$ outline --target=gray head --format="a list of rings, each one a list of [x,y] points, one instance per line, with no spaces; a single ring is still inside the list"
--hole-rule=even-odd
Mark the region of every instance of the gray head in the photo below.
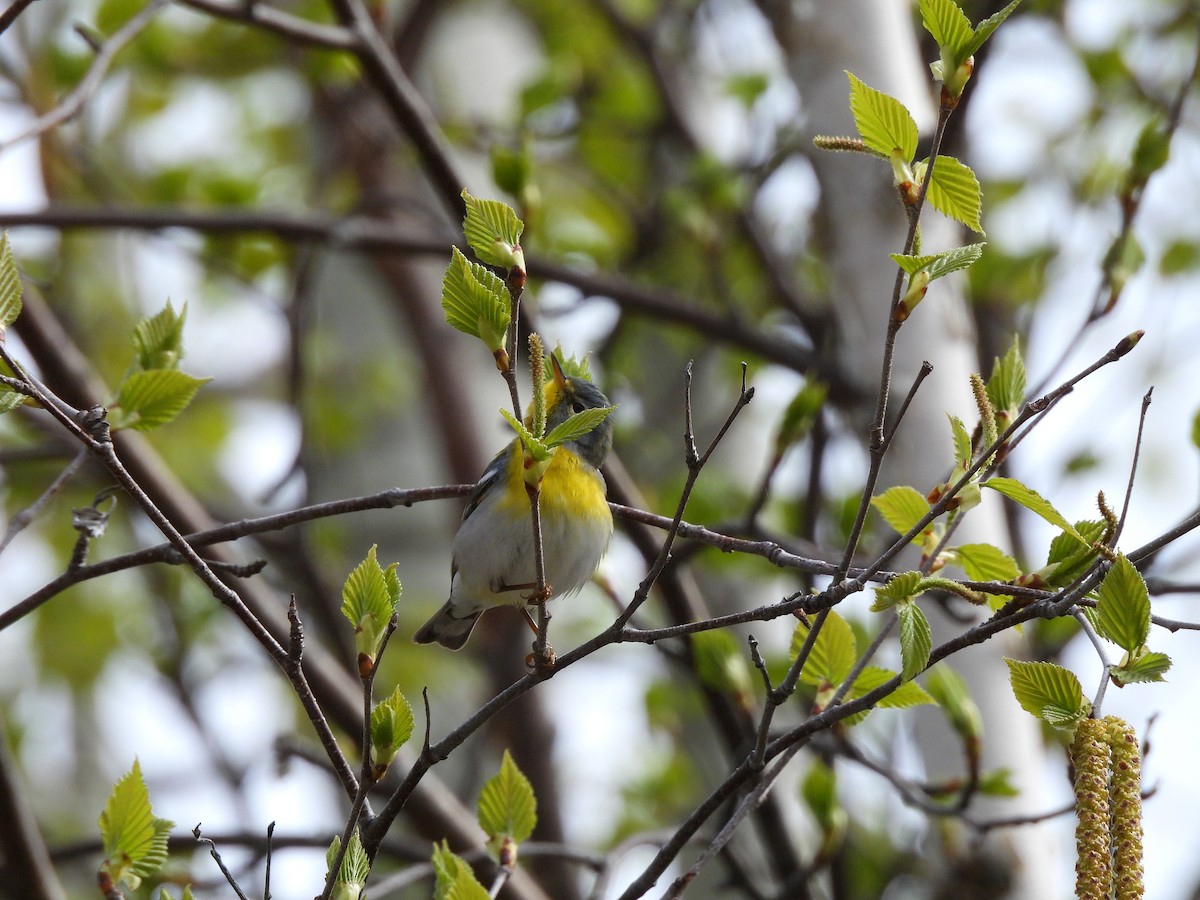
[[[552,354],[554,379],[546,385],[547,397],[547,432],[573,415],[586,409],[607,407],[611,405],[607,398],[595,385],[583,378],[564,375],[556,358]],[[611,414],[593,430],[567,446],[592,466],[599,468],[603,463],[612,445],[613,429]]]

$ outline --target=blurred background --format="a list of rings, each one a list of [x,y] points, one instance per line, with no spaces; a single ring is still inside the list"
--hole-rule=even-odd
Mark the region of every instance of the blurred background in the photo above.
[[[904,0],[417,0],[374,3],[72,0],[32,4],[0,38],[0,216],[27,284],[26,309],[12,331],[14,352],[71,404],[105,402],[131,360],[133,324],[169,303],[187,309],[184,370],[213,379],[179,420],[148,436],[122,436],[122,457],[182,531],[389,489],[471,483],[510,433],[497,412],[509,397],[485,350],[441,320],[440,277],[459,231],[457,189],[509,201],[523,218],[531,279],[523,304],[547,344],[582,357],[618,409],[610,498],[671,516],[683,482],[683,369],[693,359],[695,432],[705,444],[737,400],[743,360],[756,393],[703,474],[685,518],[731,534],[778,539],[808,555],[839,559],[862,488],[886,314],[906,222],[882,161],[815,150],[814,134],[852,134],[845,69],[906,103],[928,139],[937,105],[927,66],[938,52]],[[924,359],[935,367],[901,428],[882,483],[934,487],[952,465],[948,410],[973,421],[968,373],[985,373],[1019,334],[1033,391],[1070,377],[1136,328],[1148,333],[1132,355],[1082,383],[1007,463],[1073,521],[1094,516],[1097,489],[1118,504],[1128,480],[1142,394],[1155,387],[1122,548],[1137,548],[1196,508],[1200,233],[1196,104],[1186,101],[1168,160],[1141,196],[1123,291],[1111,311],[1099,297],[1135,141],[1147,122],[1166,119],[1194,73],[1200,16],[1188,0],[1025,2],[987,45],[942,150],[974,167],[983,185],[987,251],[966,278],[937,284],[900,334],[893,397],[902,397]],[[263,833],[275,821],[274,897],[314,896],[348,807],[285,680],[232,616],[184,568],[154,565],[85,581],[0,632],[0,700],[7,778],[30,802],[68,897],[94,891],[96,819],[113,782],[138,756],[156,808],[184,836],[199,821],[248,889],[261,882]],[[744,644],[753,632],[773,672],[784,669],[794,621],[787,617],[704,642],[610,647],[559,674],[501,715],[433,771],[431,790],[397,824],[374,877],[429,857],[429,839],[449,834],[462,844],[478,790],[508,747],[539,795],[539,839],[594,853],[523,857],[544,891],[505,896],[615,897],[746,750],[762,691]],[[1059,897],[1071,890],[1073,817],[977,835],[907,806],[887,781],[827,745],[802,753],[763,809],[690,890],[694,897]],[[435,739],[524,672],[528,633],[516,613],[490,612],[462,654],[409,644],[408,637],[445,599],[459,500],[321,519],[224,548],[231,561],[268,560],[263,574],[230,583],[277,622],[293,594],[307,629],[318,692],[350,750],[355,705],[353,637],[339,613],[342,581],[373,544],[404,582],[400,628],[377,681],[381,694],[398,684],[417,710],[427,687]],[[1046,814],[1071,801],[1061,743],[1015,705],[1000,654],[1061,660],[1094,691],[1101,665],[1072,623],[1048,622],[954,656],[984,713],[987,770],[1007,768],[1018,797],[979,797],[974,819]],[[1156,629],[1150,642],[1176,661],[1167,684],[1109,690],[1106,708],[1148,735],[1147,896],[1197,897],[1200,868],[1179,837],[1195,833],[1193,638]],[[823,582],[684,543],[641,617],[661,625],[765,604]],[[4,610],[63,573],[76,539],[70,516],[110,483],[86,463],[0,554]],[[553,642],[561,653],[599,632],[634,593],[663,535],[621,522],[597,581],[555,611]],[[924,783],[958,776],[963,753],[937,712],[876,711],[850,738],[889,770]],[[25,410],[0,419],[0,490],[7,519],[31,507],[77,452],[45,418]],[[1051,528],[990,498],[969,517],[975,538],[1004,545],[1027,572],[1043,565]],[[1151,564],[1156,613],[1194,622],[1195,538],[1186,535]],[[120,497],[106,535],[91,546],[92,563],[162,540],[131,502]],[[802,786],[832,764],[845,827],[810,873],[829,829]],[[348,51],[344,17],[357,10],[378,31],[398,68],[381,70]],[[205,896],[229,895],[207,852],[182,849],[167,871]],[[805,388],[828,396],[793,443],[776,442],[784,409]],[[922,234],[928,251],[982,239],[928,211]],[[939,637],[960,633],[975,611],[929,604]],[[886,547],[893,533],[872,513],[860,558]],[[860,596],[843,609],[867,636],[878,626]],[[715,653],[737,675],[716,677],[703,662]],[[974,23],[1004,4],[965,2]],[[804,717],[803,697],[785,708],[780,727]],[[427,881],[390,895],[428,897]]]

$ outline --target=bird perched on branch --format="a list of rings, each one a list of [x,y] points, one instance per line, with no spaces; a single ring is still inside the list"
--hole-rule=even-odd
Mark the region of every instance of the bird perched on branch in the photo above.
[[[449,600],[414,636],[415,643],[437,643],[455,651],[464,646],[484,609],[507,604],[519,606],[532,628],[537,629],[525,606],[536,587],[534,540],[521,437],[517,437],[491,461],[471,493],[453,545],[452,579]],[[607,415],[591,430],[557,447],[541,479],[539,508],[546,582],[555,597],[576,593],[592,577],[612,535],[613,522],[606,498],[606,485],[600,469],[612,445],[612,421]],[[611,406],[603,393],[586,378],[565,374],[556,354],[551,354],[552,376],[544,385],[547,435],[575,414]]]

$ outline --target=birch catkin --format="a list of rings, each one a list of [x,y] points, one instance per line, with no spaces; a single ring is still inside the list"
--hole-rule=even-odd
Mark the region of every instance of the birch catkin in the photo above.
[[[1115,898],[1119,900],[1138,900],[1143,897],[1143,846],[1140,765],[1140,754],[1137,736],[1132,726],[1115,716],[1108,716],[1104,719],[1111,751],[1111,809]]]
[[[1076,897],[1080,900],[1110,900],[1112,881],[1109,787],[1112,759],[1107,726],[1099,720],[1088,718],[1078,724],[1071,748],[1071,755],[1075,771],[1074,787],[1077,813],[1076,843],[1077,847],[1076,878]]]

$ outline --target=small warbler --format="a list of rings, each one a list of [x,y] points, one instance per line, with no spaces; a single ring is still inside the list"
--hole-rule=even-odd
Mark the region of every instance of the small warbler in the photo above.
[[[531,626],[536,628],[524,606],[536,582],[530,503],[523,475],[523,451],[518,437],[492,460],[470,494],[453,546],[451,596],[438,612],[414,634],[415,643],[436,643],[455,651],[465,645],[479,616],[489,607],[506,604],[519,605]],[[614,530],[606,498],[606,484],[599,469],[612,445],[612,424],[609,416],[590,432],[558,447],[541,481],[539,506],[546,581],[556,597],[576,593],[593,574]],[[565,375],[555,354],[550,355],[554,375],[544,386],[547,433],[577,412],[611,405],[602,392],[586,379]]]

